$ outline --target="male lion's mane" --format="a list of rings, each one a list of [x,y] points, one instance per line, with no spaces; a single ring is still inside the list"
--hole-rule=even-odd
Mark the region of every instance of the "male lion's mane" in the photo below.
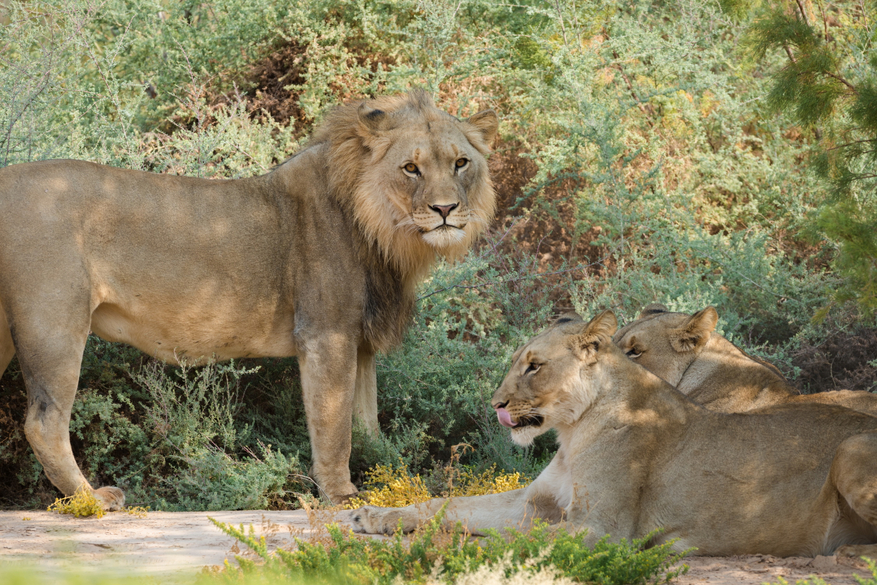
[[[385,201],[392,195],[380,174],[369,172],[374,163],[382,157],[395,139],[392,131],[418,124],[428,126],[441,120],[454,120],[471,144],[484,156],[491,149],[476,128],[435,107],[429,94],[419,89],[405,95],[381,97],[342,105],[330,111],[306,147],[326,146],[326,174],[329,181],[331,201],[339,205],[345,215],[357,229],[354,237],[359,260],[366,269],[367,291],[363,319],[365,337],[375,350],[382,351],[400,343],[413,314],[416,287],[440,255],[418,235],[414,224],[396,225],[387,210]],[[465,253],[492,218],[495,210],[492,183],[486,168],[481,168],[476,187],[468,193],[471,216],[462,239],[441,254],[452,260]],[[365,125],[363,118],[379,121],[376,127]]]

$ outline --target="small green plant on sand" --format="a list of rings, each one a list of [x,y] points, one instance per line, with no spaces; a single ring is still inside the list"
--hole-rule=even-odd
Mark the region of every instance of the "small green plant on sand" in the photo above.
[[[605,537],[591,547],[585,545],[581,534],[570,534],[563,529],[541,524],[526,532],[508,529],[502,533],[492,529],[485,538],[475,540],[459,524],[449,531],[441,529],[444,509],[419,531],[406,538],[399,531],[392,539],[380,540],[358,536],[335,525],[327,526],[329,538],[311,542],[297,539],[297,550],[280,550],[269,554],[264,538],[256,538],[255,533],[210,519],[219,529],[248,547],[261,559],[259,563],[238,556],[239,569],[227,565],[225,570],[204,577],[200,583],[234,583],[254,581],[277,583],[295,582],[384,584],[399,583],[451,583],[482,568],[501,567],[505,577],[521,572],[537,573],[541,571],[576,582],[608,585],[666,583],[687,571],[687,566],[672,568],[685,554],[671,551],[672,542],[646,548],[654,533],[632,541],[611,542]]]

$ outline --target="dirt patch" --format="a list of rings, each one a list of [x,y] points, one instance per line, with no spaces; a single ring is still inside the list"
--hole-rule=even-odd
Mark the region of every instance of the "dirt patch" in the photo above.
[[[252,527],[257,535],[264,535],[270,550],[293,547],[295,538],[321,538],[325,536],[324,523],[336,521],[345,526],[349,512],[319,512],[311,519],[304,510],[286,511],[186,512],[179,513],[151,512],[144,519],[121,513],[109,514],[100,519],[92,518],[79,519],[46,512],[0,511],[0,569],[19,568],[50,575],[69,570],[86,573],[130,575],[134,574],[161,577],[162,582],[185,582],[205,567],[222,566],[226,558],[233,562],[235,555],[253,557],[232,538],[222,533],[208,518],[237,526]],[[685,561],[690,567],[689,572],[674,582],[679,585],[760,585],[782,577],[791,583],[815,575],[834,585],[856,585],[855,576],[868,576],[863,561],[833,557],[801,558],[781,558],[759,555],[733,557],[691,557]]]
[[[856,576],[865,577],[870,576],[865,563],[859,559],[841,558],[834,556],[820,556],[815,558],[797,557],[779,558],[766,555],[746,555],[730,557],[690,557],[684,561],[690,568],[689,572],[673,582],[677,585],[699,585],[703,584],[716,585],[760,585],[764,583],[776,583],[779,578],[783,578],[790,584],[815,575],[831,585],[857,585]]]
[[[233,562],[236,554],[253,559],[253,554],[231,537],[225,535],[210,521],[210,517],[222,522],[247,529],[252,525],[257,535],[264,535],[270,550],[295,547],[294,538],[321,538],[325,532],[323,523],[333,521],[328,515],[312,523],[305,510],[283,511],[182,512],[150,512],[144,519],[123,513],[110,513],[101,518],[77,518],[48,512],[0,511],[0,569],[23,568],[50,575],[63,571],[89,573],[129,575],[133,574],[161,577],[161,581],[191,581],[191,576],[207,567],[221,567],[226,559]]]

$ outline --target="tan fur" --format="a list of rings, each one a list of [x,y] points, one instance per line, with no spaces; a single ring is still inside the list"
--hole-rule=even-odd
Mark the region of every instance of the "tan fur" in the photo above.
[[[700,555],[769,554],[780,556],[829,554],[840,546],[877,543],[877,419],[839,407],[819,405],[782,406],[756,414],[721,414],[704,409],[634,362],[612,343],[616,317],[607,311],[588,322],[564,318],[528,342],[514,357],[511,368],[492,400],[502,423],[505,409],[522,408],[528,420],[512,418],[512,440],[525,445],[552,427],[557,431],[559,447],[555,458],[531,485],[515,492],[449,500],[445,523],[460,521],[476,532],[507,526],[528,526],[535,516],[563,522],[568,531],[587,530],[585,542],[593,543],[607,533],[614,539],[640,538],[661,527],[657,542],[675,539],[676,551],[694,547]],[[360,532],[392,532],[399,520],[407,531],[438,511],[444,500],[398,509],[362,508],[353,512],[353,523]]]
[[[640,317],[617,332],[614,338],[617,345],[631,358],[678,389],[690,398],[712,410],[723,412],[742,412],[782,404],[834,404],[877,416],[877,395],[866,392],[834,391],[803,395],[790,385],[777,368],[763,360],[750,356],[715,331],[718,320],[717,311],[711,306],[693,315],[667,312],[663,306],[658,304],[646,307]]]
[[[313,471],[323,491],[336,502],[355,492],[348,469],[353,411],[373,432],[378,432],[374,354],[399,342],[410,320],[414,302],[414,287],[440,256],[453,258],[464,252],[493,216],[495,200],[484,157],[497,131],[497,116],[487,109],[463,122],[434,107],[427,93],[417,92],[341,106],[327,117],[305,148],[265,176],[225,181],[152,174],[75,161],[49,161],[12,166],[0,170],[0,375],[17,352],[28,391],[26,436],[50,479],[66,495],[87,484],[70,449],[68,426],[88,330],[112,341],[124,341],[164,360],[298,355],[314,461]],[[116,487],[95,490],[108,509],[121,506],[125,497]],[[409,163],[417,165],[417,173],[405,172]]]

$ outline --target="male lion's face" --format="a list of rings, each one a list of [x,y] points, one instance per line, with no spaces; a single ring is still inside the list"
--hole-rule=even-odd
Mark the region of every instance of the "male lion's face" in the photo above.
[[[420,128],[400,129],[401,136],[393,142],[380,164],[386,171],[393,183],[391,194],[398,227],[420,235],[427,244],[440,251],[462,243],[467,237],[466,227],[472,222],[480,222],[479,231],[486,219],[475,214],[472,198],[482,196],[478,189],[487,179],[486,161],[458,127],[459,122],[449,119],[429,123]]]
[[[610,313],[603,313],[587,324],[576,315],[563,317],[550,327],[532,339],[514,354],[511,369],[492,399],[500,424],[510,428],[513,441],[525,447],[550,428],[560,428],[573,425],[591,405],[596,397],[594,389],[599,386],[596,379],[600,374],[600,368],[596,367],[601,344],[611,344],[610,337],[616,326],[615,316]]]
[[[498,118],[492,110],[485,110],[465,120],[460,120],[436,108],[425,94],[416,94],[418,101],[392,111],[382,111],[378,102],[364,103],[360,108],[360,136],[368,154],[357,177],[357,214],[360,224],[400,266],[419,267],[431,263],[435,253],[451,258],[463,253],[492,218],[495,207],[495,197],[485,157],[497,132]]]

